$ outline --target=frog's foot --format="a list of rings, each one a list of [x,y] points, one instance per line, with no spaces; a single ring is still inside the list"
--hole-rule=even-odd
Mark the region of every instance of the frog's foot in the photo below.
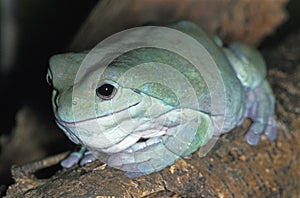
[[[260,136],[264,133],[268,139],[272,140],[276,139],[277,129],[276,121],[274,117],[274,97],[270,87],[267,81],[264,81],[261,85],[253,89],[247,90],[247,100],[245,117],[251,118],[253,122],[250,127],[245,136],[246,141],[251,145],[257,145],[260,140]]]
[[[96,160],[96,157],[89,151],[87,151],[85,147],[81,147],[81,149],[77,152],[73,152],[65,159],[59,164],[65,168],[69,168],[79,163],[80,165],[81,166],[82,166],[95,160]]]

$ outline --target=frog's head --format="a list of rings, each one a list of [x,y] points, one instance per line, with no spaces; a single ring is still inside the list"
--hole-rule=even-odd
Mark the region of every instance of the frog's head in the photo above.
[[[172,61],[178,63],[172,56],[165,56],[164,52],[159,52],[155,49],[141,49],[128,52],[117,58],[110,63],[108,67],[104,68],[97,64],[83,68],[86,53],[71,53],[53,56],[50,60],[50,67],[48,73],[49,81],[54,86],[52,101],[54,111],[57,123],[74,142],[85,145],[92,150],[96,150],[108,153],[118,152],[127,148],[139,141],[162,135],[167,131],[163,130],[165,120],[150,124],[151,120],[156,119],[171,110],[180,107],[178,96],[167,84],[173,84],[176,79],[175,75],[169,75],[170,79],[166,78],[162,80],[161,73],[171,73],[172,68],[164,64],[163,57],[167,57],[168,61]],[[177,87],[175,91],[181,92],[182,97],[181,100],[187,101],[191,94],[185,93],[188,89],[181,89]],[[157,64],[161,64],[159,69],[157,69]]]

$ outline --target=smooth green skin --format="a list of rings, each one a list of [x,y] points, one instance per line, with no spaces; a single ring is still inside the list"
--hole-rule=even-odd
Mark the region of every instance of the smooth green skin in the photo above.
[[[106,69],[102,76],[97,77],[95,83],[91,76],[97,75],[97,66],[82,75],[79,80],[75,79],[80,66],[87,52],[56,55],[51,58],[48,75],[54,88],[52,100],[56,121],[72,141],[86,147],[96,156],[109,165],[124,170],[128,176],[134,177],[160,170],[172,164],[181,157],[186,156],[201,148],[205,148],[202,152],[204,156],[213,145],[206,147],[211,140],[226,132],[239,125],[246,116],[246,110],[251,108],[245,97],[248,90],[254,89],[265,82],[266,69],[263,60],[258,52],[251,48],[239,43],[232,44],[230,49],[222,47],[220,40],[211,38],[195,24],[185,21],[168,26],[190,35],[204,46],[217,65],[222,82],[216,82],[216,86],[224,86],[225,98],[219,98],[225,102],[226,114],[214,114],[210,105],[211,93],[216,90],[209,90],[204,79],[187,60],[166,50],[154,48],[145,48],[133,50],[122,55],[112,62]],[[166,78],[165,73],[155,73],[155,67],[160,64],[169,65],[184,75],[189,80],[200,104],[195,107],[190,103],[183,104],[178,98],[178,94],[184,97],[190,97],[191,93],[186,91],[186,87],[181,87],[177,92],[161,83],[151,82],[143,84],[136,83],[142,78],[146,78],[154,74],[157,80],[157,75]],[[104,82],[113,84],[118,87],[116,94],[111,100],[103,100],[96,96],[96,89]],[[128,70],[137,65],[156,61],[157,65],[151,64],[136,75],[132,76],[127,76],[125,80],[120,81]],[[160,140],[152,145],[141,148],[137,146],[137,142],[141,137]]]

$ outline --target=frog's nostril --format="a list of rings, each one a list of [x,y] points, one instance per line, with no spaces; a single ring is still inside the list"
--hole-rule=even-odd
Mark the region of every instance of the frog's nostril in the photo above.
[[[80,98],[73,96],[71,100],[72,104],[72,106],[74,106],[78,104],[79,99]]]
[[[77,100],[73,99],[72,101],[72,105],[77,105]]]

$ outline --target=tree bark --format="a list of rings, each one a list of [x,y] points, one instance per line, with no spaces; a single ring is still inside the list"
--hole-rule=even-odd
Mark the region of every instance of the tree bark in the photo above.
[[[90,15],[80,29],[74,39],[69,50],[80,51],[92,48],[103,39],[117,32],[133,27],[149,24],[159,24],[161,25],[180,20],[190,20],[200,25],[209,33],[213,35],[217,34],[227,43],[238,40],[248,44],[255,45],[259,44],[262,39],[273,32],[275,28],[287,19],[285,5],[289,0],[276,0],[278,1],[266,0],[263,1],[259,0],[221,0],[217,1],[205,0],[165,0],[161,1],[155,0],[124,0],[120,1],[116,0],[102,0],[93,10]]]

